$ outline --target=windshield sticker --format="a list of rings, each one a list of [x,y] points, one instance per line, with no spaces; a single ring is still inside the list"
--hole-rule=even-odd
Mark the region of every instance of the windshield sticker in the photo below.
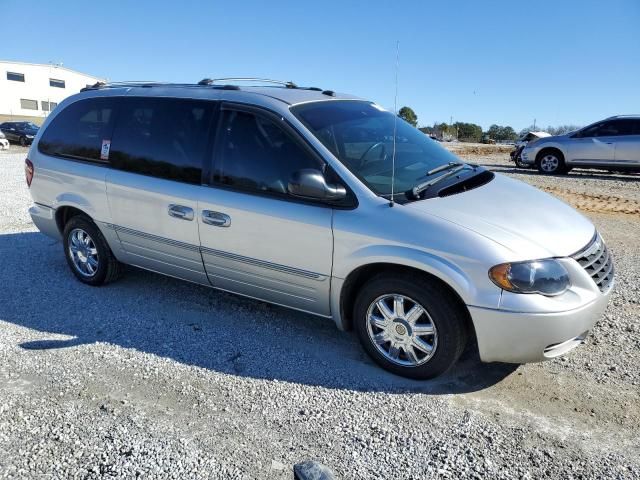
[[[102,160],[108,160],[109,158],[110,144],[110,140],[103,140],[101,149],[100,158]]]

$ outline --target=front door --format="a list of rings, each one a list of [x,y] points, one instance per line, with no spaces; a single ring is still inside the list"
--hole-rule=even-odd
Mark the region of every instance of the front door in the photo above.
[[[151,98],[123,98],[118,101],[118,120],[112,138],[104,140],[110,146],[104,149],[112,167],[107,174],[107,192],[113,225],[125,256],[122,261],[165,274],[204,284],[208,282],[199,250],[197,203],[201,184],[202,164],[209,141],[213,102],[155,97]]]
[[[587,166],[612,163],[615,158],[615,152],[617,136],[617,132],[610,121],[603,121],[581,131],[577,135],[573,137],[568,147],[568,159],[570,164]]]
[[[301,202],[288,194],[287,185],[292,172],[305,168],[323,169],[323,163],[294,134],[281,118],[251,108],[229,105],[222,105],[209,187],[201,190],[198,205],[198,219],[200,226],[201,252],[209,279],[215,287],[259,299],[326,316],[330,316],[329,299],[333,244],[332,225],[332,209],[326,205]]]

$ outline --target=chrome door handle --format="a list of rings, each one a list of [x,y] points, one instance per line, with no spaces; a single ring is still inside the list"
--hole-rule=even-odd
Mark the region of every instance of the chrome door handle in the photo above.
[[[180,205],[170,204],[168,208],[168,212],[169,216],[180,219],[189,221],[193,220],[194,216],[194,212],[192,208]]]
[[[231,223],[231,219],[230,216],[220,212],[206,210],[202,210],[202,219],[205,224],[222,227],[229,227]]]

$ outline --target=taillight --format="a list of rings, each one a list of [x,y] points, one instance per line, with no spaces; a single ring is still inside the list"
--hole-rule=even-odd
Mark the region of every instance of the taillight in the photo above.
[[[29,188],[31,184],[34,174],[34,166],[32,162],[27,158],[26,160],[25,158],[25,172],[26,182]]]

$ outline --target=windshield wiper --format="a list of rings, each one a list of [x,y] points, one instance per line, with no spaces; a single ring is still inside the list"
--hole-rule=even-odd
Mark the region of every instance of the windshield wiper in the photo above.
[[[436,168],[429,172],[437,172],[451,169],[450,171],[429,181],[421,183],[411,189],[407,193],[411,198],[418,199],[421,193],[436,184],[455,175],[466,168],[474,168],[462,163],[451,162],[451,163]]]
[[[448,170],[452,168],[457,167],[464,165],[462,162],[449,162],[449,163],[436,167],[428,171],[425,176],[430,176],[441,171]]]

